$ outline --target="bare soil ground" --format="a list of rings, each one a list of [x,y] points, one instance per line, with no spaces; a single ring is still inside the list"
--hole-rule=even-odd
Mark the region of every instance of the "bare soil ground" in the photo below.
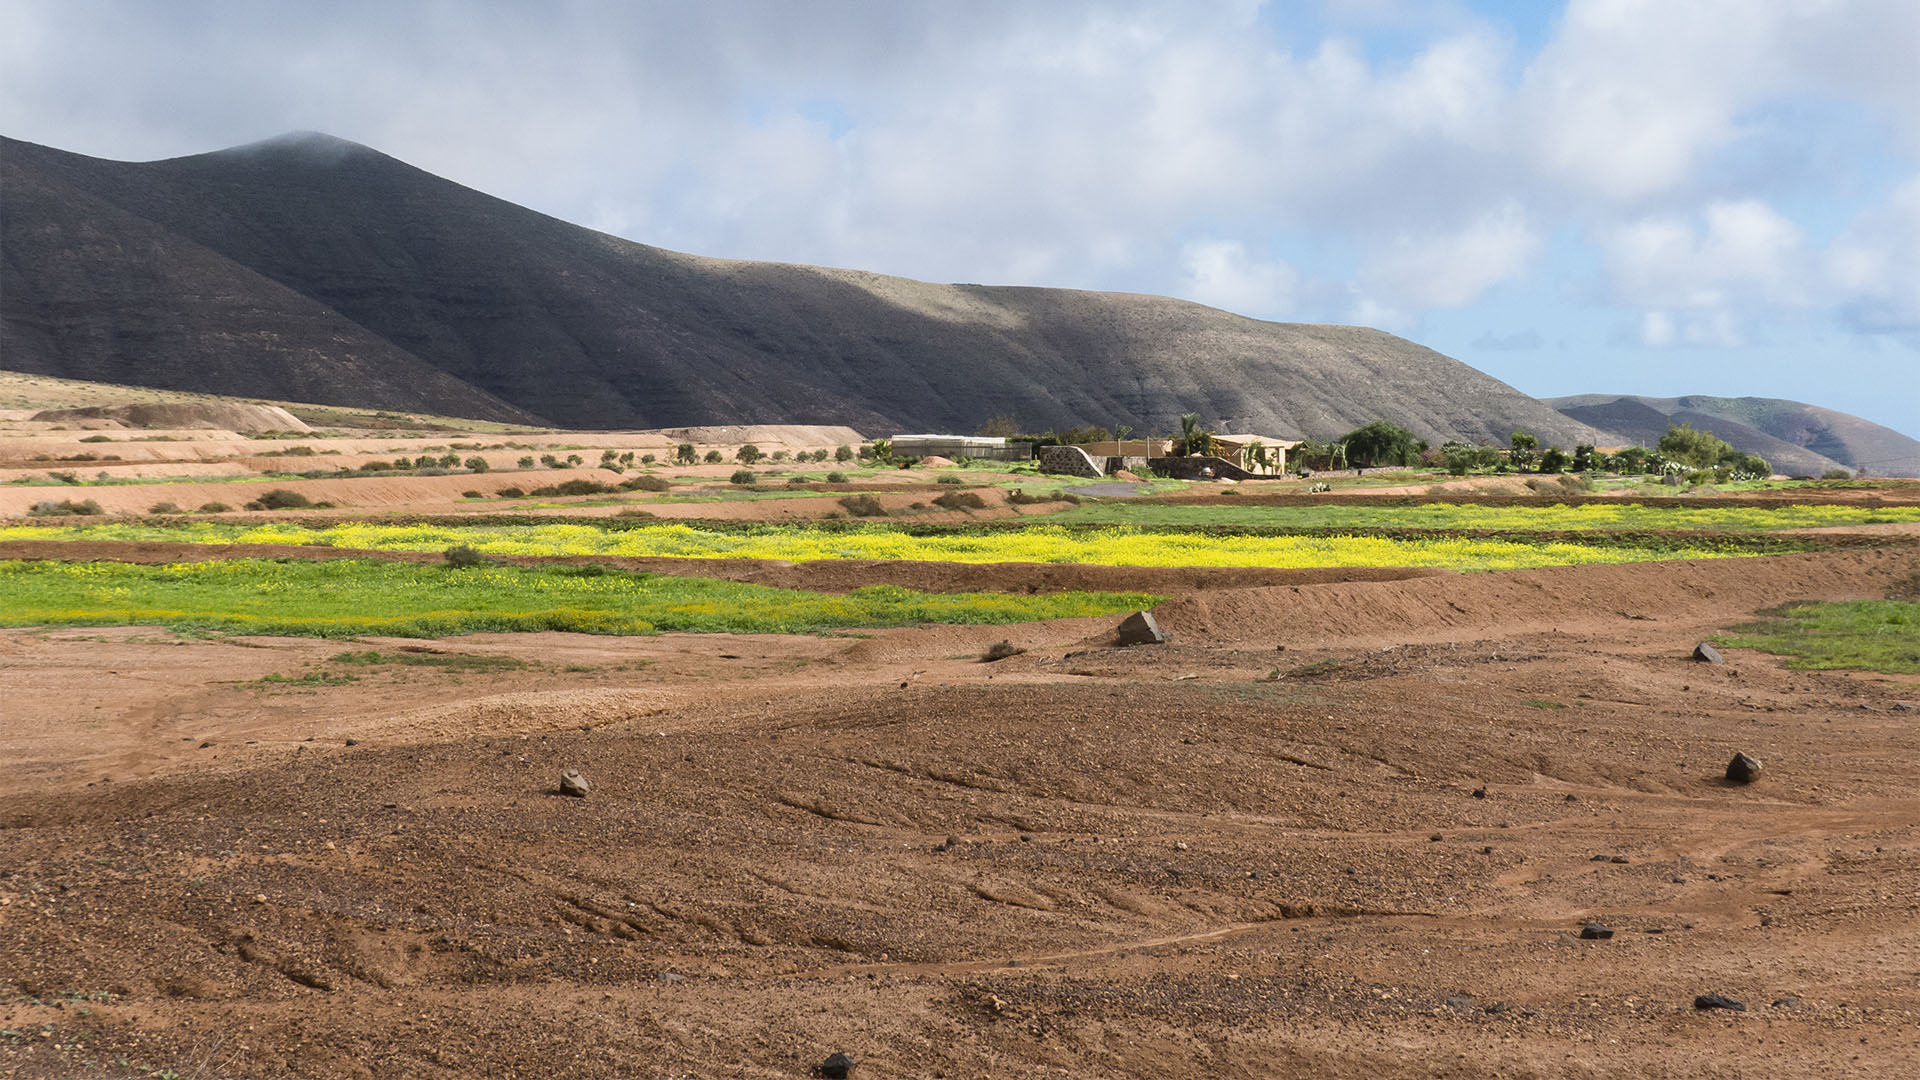
[[[1911,1076],[1920,1054],[1920,723],[1915,679],[1796,671],[1749,652],[1712,666],[1686,658],[1701,637],[1787,599],[1876,597],[1920,568],[1920,552],[1903,549],[1357,581],[1162,572],[1169,646],[1114,648],[1111,619],[809,637],[484,635],[430,642],[178,637],[148,628],[0,632],[0,1075],[297,1077],[802,1076],[836,1050],[859,1061],[855,1077],[1699,1077]],[[879,568],[707,564],[687,568],[829,587]],[[329,658],[346,649],[519,660],[518,668],[347,664]],[[1023,567],[1002,578],[1059,588],[1104,568]],[[902,583],[956,588],[996,568],[933,567]],[[1721,779],[1735,750],[1766,763],[1756,785]],[[173,558],[151,545],[95,546],[89,556]],[[1003,636],[1027,652],[989,665],[978,654]],[[569,767],[592,783],[584,800],[556,793]],[[1694,1009],[1709,992],[1740,1000],[1745,1012]],[[286,684],[319,671],[356,680]],[[1614,936],[1579,939],[1590,920]]]

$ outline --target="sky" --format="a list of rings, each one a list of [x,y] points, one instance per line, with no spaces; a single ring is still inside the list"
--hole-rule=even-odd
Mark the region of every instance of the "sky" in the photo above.
[[[1782,396],[1845,410],[1920,437],[1920,0],[1273,0],[686,0],[305,0],[0,0],[0,134],[96,156],[141,161],[197,153],[307,129],[361,142],[439,175],[551,215],[640,242],[706,255],[853,267],[935,281],[1057,286],[1174,295],[1266,320],[1370,324],[1429,345],[1540,397],[1589,392]]]

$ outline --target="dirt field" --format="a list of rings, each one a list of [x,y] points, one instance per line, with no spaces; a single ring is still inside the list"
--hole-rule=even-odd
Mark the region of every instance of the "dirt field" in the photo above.
[[[1113,618],[818,636],[490,634],[435,641],[180,637],[154,627],[0,631],[0,1078],[803,1077],[837,1051],[857,1061],[854,1077],[1920,1077],[1920,679],[1796,671],[1751,652],[1711,666],[1687,658],[1699,640],[1786,600],[1876,598],[1920,569],[1909,526],[1859,526],[1840,552],[1500,573],[593,558],[611,566],[831,591],[882,583],[936,590],[1145,590],[1173,597],[1155,611],[1172,644],[1115,648]],[[342,506],[307,516],[537,512],[785,521],[835,513],[840,492],[865,489],[919,523],[968,518],[919,506],[943,489],[923,470],[868,474],[826,496],[713,501],[737,464],[665,467],[684,502],[493,498],[502,487],[633,476],[591,468],[603,449],[667,454],[678,441],[805,451],[858,440],[843,428],[597,433],[371,427],[286,440],[31,421],[35,407],[112,404],[108,389],[0,376],[0,482],[0,515],[49,499],[94,499],[109,513],[246,500],[277,486]],[[140,560],[366,556],[331,548],[9,542],[0,557]],[[257,474],[441,452],[456,441],[485,443],[490,472],[261,481]],[[1291,481],[1241,487],[1234,501],[1425,497],[1431,486],[1307,496]],[[1440,497],[1551,503],[1514,478],[1446,483]],[[1050,512],[1067,504],[1008,505],[1000,487],[976,487],[990,516]],[[1913,501],[1899,486],[1820,492],[1822,500]],[[1736,750],[1766,764],[1750,787],[1721,778]],[[583,468],[518,470],[521,455],[571,452]],[[50,472],[174,482],[54,484]],[[979,655],[1003,637],[1026,652],[989,665]],[[567,768],[592,785],[585,799],[559,794]],[[1738,999],[1745,1011],[1695,1009],[1704,993]],[[355,417],[302,415],[329,430]]]
[[[858,1061],[855,1077],[1698,1077],[1912,1076],[1920,1048],[1920,685],[1910,678],[1788,671],[1772,658],[1737,652],[1719,667],[1687,659],[1700,638],[1784,599],[1873,597],[1920,568],[1920,552],[1895,550],[1356,581],[1141,572],[1182,595],[1158,611],[1172,645],[1115,649],[1109,620],[805,637],[490,635],[435,641],[179,640],[152,628],[0,632],[0,987],[0,1075],[295,1077],[802,1077],[837,1050]],[[707,571],[824,587],[857,584],[862,568],[708,564]],[[343,663],[329,658],[349,648],[497,667]],[[899,582],[944,588],[993,569],[924,567]],[[1735,750],[1766,763],[1760,783],[1737,788],[1720,777]],[[1040,588],[1077,584],[1074,570],[1007,569]],[[1003,636],[1029,651],[992,665],[976,657]],[[556,793],[568,767],[593,785],[584,800]],[[333,685],[260,681],[317,672],[356,677]],[[1745,1012],[1694,1009],[1710,992],[1741,1001]],[[1128,571],[1099,567],[1100,587],[1120,587]],[[1579,939],[1590,920],[1614,936]]]

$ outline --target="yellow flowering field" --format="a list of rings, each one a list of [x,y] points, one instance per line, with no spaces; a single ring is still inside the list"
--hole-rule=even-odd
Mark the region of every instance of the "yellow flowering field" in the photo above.
[[[865,559],[968,562],[1047,562],[1145,566],[1240,567],[1440,567],[1461,570],[1500,570],[1562,565],[1718,557],[1751,552],[1684,543],[1653,547],[1605,541],[1528,543],[1486,538],[1417,538],[1224,534],[1178,531],[1146,531],[1128,527],[1074,528],[1050,525],[959,533],[916,534],[883,525],[842,528],[773,525],[719,528],[682,524],[652,524],[615,528],[586,524],[448,526],[351,523],[318,528],[277,521],[257,526],[216,523],[158,526],[113,523],[63,526],[28,525],[0,528],[0,539],[136,540],[329,546],[361,550],[439,551],[461,543],[488,554],[773,559],[797,562],[826,559]]]

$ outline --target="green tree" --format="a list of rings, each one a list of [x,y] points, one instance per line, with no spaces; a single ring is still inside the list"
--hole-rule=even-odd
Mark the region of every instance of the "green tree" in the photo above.
[[[763,455],[759,448],[754,444],[749,443],[741,446],[736,453],[736,459],[745,464],[751,465],[760,460]]]
[[[836,462],[844,463],[854,460],[855,454],[850,446],[843,444],[835,448],[833,456]]]
[[[1538,445],[1537,437],[1523,431],[1514,431],[1510,438],[1509,460],[1514,469],[1525,472],[1531,468],[1535,460],[1535,451]]]
[[[1599,468],[1595,452],[1595,447],[1591,444],[1579,443],[1576,447],[1570,467],[1576,472],[1588,472]]]
[[[1540,455],[1539,468],[1540,473],[1559,473],[1565,471],[1570,463],[1570,458],[1565,452],[1556,446],[1550,446]]]
[[[717,449],[710,449],[704,456],[703,460],[708,464],[719,464],[723,462],[724,458],[721,452]]]
[[[678,463],[692,465],[697,461],[697,454],[696,447],[691,443],[681,443],[676,447],[675,459]]]
[[[1711,468],[1719,464],[1722,459],[1735,453],[1733,446],[1709,432],[1693,429],[1690,424],[1670,425],[1667,431],[1658,442],[1657,449],[1664,458],[1698,469]]]
[[[1378,420],[1345,434],[1339,441],[1346,445],[1346,459],[1349,464],[1359,467],[1370,467],[1411,464],[1418,458],[1419,450],[1411,433],[1390,421]]]
[[[484,457],[476,455],[466,459],[464,463],[469,470],[475,473],[483,473],[489,470],[488,463]]]

